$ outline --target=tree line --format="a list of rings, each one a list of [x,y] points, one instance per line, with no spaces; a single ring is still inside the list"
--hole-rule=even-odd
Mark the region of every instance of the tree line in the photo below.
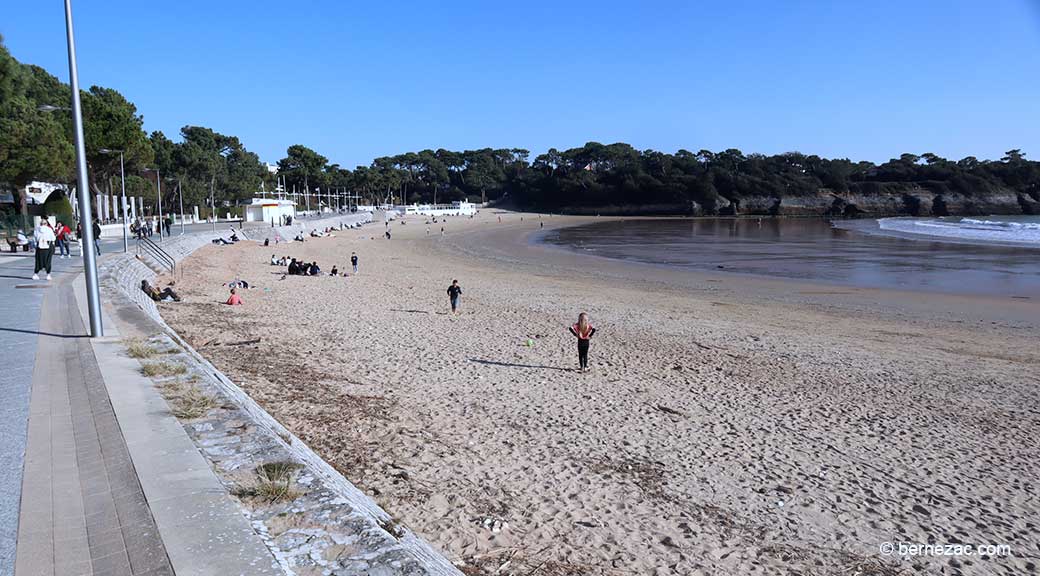
[[[104,150],[124,150],[127,194],[155,201],[155,173],[145,169],[158,169],[163,176],[165,190],[182,189],[185,205],[207,206],[211,197],[220,206],[254,197],[262,186],[270,192],[280,183],[299,192],[336,189],[359,193],[363,203],[396,202],[445,203],[456,200],[486,201],[507,200],[522,208],[559,211],[604,206],[658,207],[667,212],[720,214],[744,198],[806,196],[824,193],[874,195],[919,190],[972,197],[1004,192],[1022,194],[1040,202],[1040,162],[1028,161],[1021,150],[1009,150],[1001,160],[946,159],[933,154],[905,154],[881,164],[826,158],[794,152],[767,156],[730,149],[719,152],[678,150],[675,154],[637,149],[625,143],[603,144],[593,142],[565,151],[552,149],[533,158],[527,149],[426,150],[376,158],[370,165],[347,169],[302,144],[289,146],[274,176],[238,138],[199,126],[184,126],[176,143],[161,132],[145,133],[138,109],[115,89],[94,86],[82,93],[86,153],[92,193],[118,191],[119,155]],[[68,113],[39,111],[41,105],[68,105],[70,88],[41,68],[17,62],[0,42],[0,181],[21,188],[33,180],[71,182],[75,179],[71,120]],[[176,210],[177,195],[164,193],[164,211]]]

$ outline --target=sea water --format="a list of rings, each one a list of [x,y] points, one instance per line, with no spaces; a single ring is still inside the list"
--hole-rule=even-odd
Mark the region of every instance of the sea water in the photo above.
[[[740,218],[644,219],[601,222],[549,231],[542,238],[542,242],[591,255],[679,269],[743,274],[857,286],[951,293],[970,293],[1025,298],[1040,298],[1040,245],[1028,241],[1038,233],[1036,217],[1007,217],[858,220],[833,222],[824,219]],[[894,231],[892,226],[913,232]]]
[[[1033,246],[1040,247],[1040,216],[994,216],[980,217],[905,218],[887,218],[878,220],[878,227],[881,232],[898,233],[911,236],[925,236],[935,239],[986,244],[999,244]]]

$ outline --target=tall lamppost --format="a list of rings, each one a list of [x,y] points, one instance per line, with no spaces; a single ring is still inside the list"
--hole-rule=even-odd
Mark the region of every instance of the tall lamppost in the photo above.
[[[185,216],[183,206],[183,193],[181,183],[181,178],[182,177],[178,176],[177,181],[178,192],[179,198],[180,222],[181,226],[181,235],[183,235],[185,231]]]
[[[73,28],[71,0],[64,0],[71,95],[71,104],[74,128],[74,140],[76,153],[78,200],[81,215],[83,248],[84,271],[91,337],[103,337],[99,286],[94,248],[93,219],[88,194],[89,186],[83,130],[82,113]]]
[[[103,148],[98,151],[103,154],[119,154],[120,160],[121,190],[121,198],[123,218],[123,235],[124,253],[128,253],[128,228],[127,205],[127,199],[125,193],[124,153],[124,150],[116,150]]]
[[[158,168],[144,168],[143,170],[147,172],[156,172],[157,198],[159,225],[159,237],[161,243],[163,239],[163,229],[164,223],[162,214],[161,182],[161,176]]]

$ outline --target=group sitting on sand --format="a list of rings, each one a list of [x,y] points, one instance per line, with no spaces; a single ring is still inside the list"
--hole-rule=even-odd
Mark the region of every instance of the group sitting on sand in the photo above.
[[[287,274],[289,275],[316,276],[321,274],[321,270],[316,261],[308,263],[303,261],[298,261],[294,258],[292,258],[288,265]]]
[[[239,238],[232,228],[232,230],[229,240],[222,237],[215,238],[212,242],[219,245],[230,245],[238,242]]]

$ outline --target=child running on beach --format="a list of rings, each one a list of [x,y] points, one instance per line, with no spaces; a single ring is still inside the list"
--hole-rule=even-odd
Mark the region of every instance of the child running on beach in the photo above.
[[[569,327],[569,331],[577,338],[578,345],[579,369],[582,372],[588,372],[588,355],[590,340],[596,331],[589,320],[589,315],[585,312],[580,312],[577,323]]]
[[[453,279],[452,284],[446,289],[450,299],[452,314],[458,314],[459,301],[462,290],[457,279]]]

